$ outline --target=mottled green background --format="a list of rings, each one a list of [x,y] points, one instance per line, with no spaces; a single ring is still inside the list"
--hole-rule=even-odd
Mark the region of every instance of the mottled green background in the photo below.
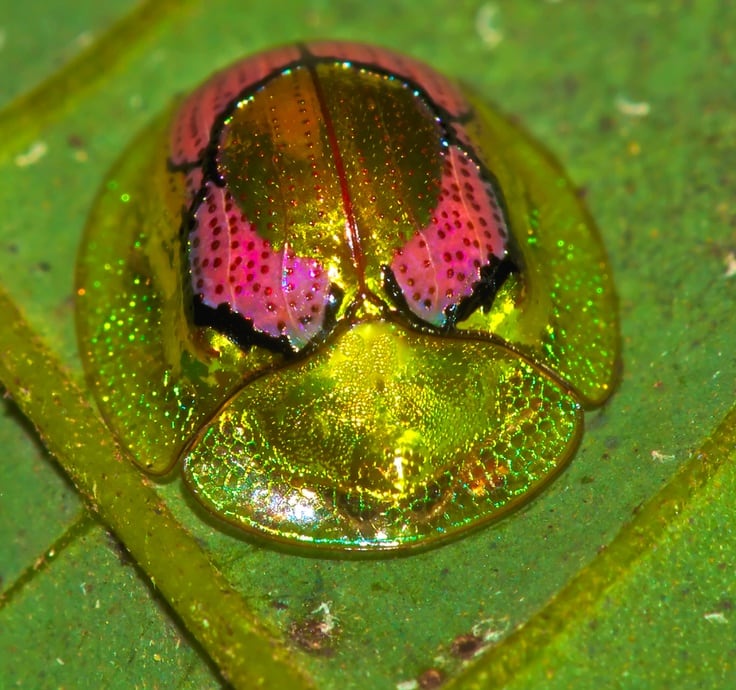
[[[45,2],[5,3],[0,20],[0,280],[31,324],[77,379],[81,379],[73,326],[73,263],[84,220],[106,170],[133,137],[172,97],[244,53],[294,39],[336,37],[377,42],[409,52],[466,81],[517,118],[558,156],[587,199],[611,255],[621,302],[625,370],[619,390],[604,410],[588,415],[584,444],[568,471],[531,506],[498,525],[440,549],[408,558],[363,562],[308,559],[261,548],[217,530],[194,514],[174,482],[160,490],[252,608],[293,647],[293,663],[307,671],[318,688],[408,688],[431,667],[452,680],[466,663],[452,650],[455,637],[474,632],[490,644],[484,668],[513,688],[652,687],[703,688],[736,686],[736,641],[733,435],[703,456],[692,456],[735,402],[736,262],[736,5],[723,2],[583,2],[543,0],[384,2],[184,2],[167,4],[129,38],[99,51],[106,32],[138,6],[132,2]],[[117,542],[86,510],[15,407],[4,402],[0,424],[0,687],[67,688],[220,688],[218,673]],[[670,512],[640,511],[684,465],[691,470],[712,456],[727,460],[706,484],[694,484]],[[302,650],[304,623],[335,624],[317,652]],[[607,580],[606,547],[632,518],[636,523],[609,551],[625,564]],[[505,657],[492,645],[527,621]],[[483,676],[470,669],[457,687],[484,687]],[[0,357],[23,357],[3,345],[8,319],[0,324]],[[43,371],[21,388],[31,405]],[[57,93],[46,80],[62,73],[71,78]],[[97,57],[63,69],[91,49]],[[564,587],[577,575],[584,591]],[[561,609],[544,608],[558,592]],[[527,635],[535,627],[555,634]]]

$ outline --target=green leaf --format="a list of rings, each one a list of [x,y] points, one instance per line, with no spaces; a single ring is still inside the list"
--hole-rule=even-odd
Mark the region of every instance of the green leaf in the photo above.
[[[0,228],[0,378],[12,399],[0,421],[0,587],[0,687],[219,687],[227,676],[235,687],[393,688],[434,670],[456,687],[727,687],[733,683],[735,545],[730,498],[734,490],[734,308],[736,245],[733,165],[736,146],[734,64],[728,49],[735,39],[736,10],[726,3],[597,3],[594,12],[584,3],[383,3],[149,2],[77,3],[37,7],[19,2],[0,21],[4,87],[0,94],[0,196],[4,212]],[[98,184],[130,139],[172,99],[230,60],[273,44],[327,35],[383,43],[425,59],[516,115],[557,155],[584,192],[610,252],[620,296],[625,366],[620,388],[603,411],[588,415],[586,437],[568,471],[526,509],[495,526],[434,551],[400,559],[361,562],[302,558],[254,544],[212,525],[184,496],[177,481],[153,485],[127,464],[82,389],[73,322],[74,254]],[[26,415],[55,459],[48,458],[18,411]]]

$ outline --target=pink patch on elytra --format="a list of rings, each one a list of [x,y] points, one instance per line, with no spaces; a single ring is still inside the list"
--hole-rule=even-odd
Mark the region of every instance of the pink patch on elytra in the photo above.
[[[491,185],[482,179],[478,166],[459,148],[451,146],[445,156],[439,199],[429,224],[417,233],[401,248],[396,250],[390,267],[410,310],[424,321],[439,327],[446,323],[446,310],[472,294],[474,286],[481,278],[481,269],[494,257],[501,259],[505,256],[507,231],[501,210]]]
[[[256,331],[275,338],[285,335],[294,349],[302,348],[322,327],[331,283],[318,260],[297,256],[287,245],[275,250],[269,242],[258,235],[254,226],[242,213],[228,191],[207,182],[205,198],[195,213],[196,226],[190,237],[190,261],[193,289],[207,307],[216,308],[222,304],[251,322]]]
[[[285,65],[298,59],[300,55],[298,46],[288,46],[245,59],[228,67],[216,74],[188,97],[181,106],[173,123],[170,138],[171,161],[175,165],[193,163],[200,158],[203,150],[209,143],[213,124],[230,102],[242,92],[274,72],[283,69]]]

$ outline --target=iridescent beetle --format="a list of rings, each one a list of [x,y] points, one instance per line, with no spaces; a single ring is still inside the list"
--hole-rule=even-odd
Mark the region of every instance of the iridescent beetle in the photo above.
[[[182,463],[184,479],[198,501],[217,516],[259,536],[315,548],[375,551],[431,545],[503,515],[526,500],[559,472],[579,444],[582,406],[599,406],[611,393],[618,354],[618,326],[610,271],[596,230],[563,172],[525,134],[475,97],[416,60],[385,50],[358,44],[322,42],[280,48],[243,60],[215,75],[140,137],[114,169],[92,213],[78,264],[78,329],[86,372],[105,418],[140,468],[163,475]]]

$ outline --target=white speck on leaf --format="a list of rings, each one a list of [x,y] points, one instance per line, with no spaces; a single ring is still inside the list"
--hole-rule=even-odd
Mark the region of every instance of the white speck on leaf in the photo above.
[[[418,682],[414,679],[400,682],[396,684],[396,690],[416,690],[418,687]]]
[[[314,614],[322,614],[323,621],[320,625],[320,631],[327,636],[336,628],[337,620],[330,610],[330,602],[322,602],[316,609],[311,612]]]
[[[482,620],[473,626],[471,631],[474,636],[482,638],[485,644],[494,644],[500,641],[507,633],[510,626],[509,618],[505,617],[500,619],[490,618]]]
[[[724,275],[725,279],[736,275],[736,254],[733,252],[729,252],[725,258],[726,268]]]
[[[645,101],[633,101],[623,96],[619,96],[615,102],[616,108],[623,114],[632,117],[645,117],[649,115],[651,110],[651,107],[649,103]]]
[[[17,166],[22,168],[27,167],[36,163],[48,152],[48,145],[43,141],[35,141],[25,153],[19,154],[15,157],[14,161]]]
[[[488,48],[493,49],[497,47],[503,39],[503,33],[498,27],[496,22],[499,11],[497,5],[490,3],[485,3],[478,9],[475,19],[475,29],[482,41]]]
[[[653,449],[650,454],[652,459],[657,462],[662,463],[674,461],[676,456],[672,454],[666,454],[659,450]]]

